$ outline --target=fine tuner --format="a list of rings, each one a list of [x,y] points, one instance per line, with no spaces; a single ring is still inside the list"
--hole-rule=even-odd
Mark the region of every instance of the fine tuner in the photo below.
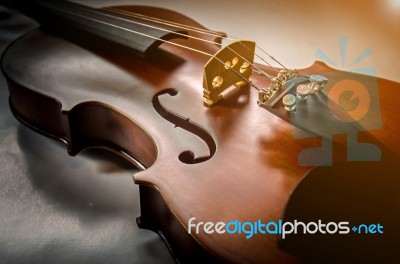
[[[265,90],[259,93],[259,98],[258,105],[268,109],[272,108],[275,104],[268,104],[270,97],[275,97],[274,103],[282,97],[282,103],[285,109],[289,113],[296,113],[296,102],[305,103],[309,96],[317,95],[318,93],[323,91],[323,86],[327,83],[328,79],[322,75],[312,75],[308,76],[304,76],[300,78],[298,76],[291,79],[289,83],[285,82],[283,90],[278,96],[274,96],[277,91],[279,94],[279,90],[274,91],[271,95],[265,99],[264,93]],[[293,88],[296,87],[296,89]]]

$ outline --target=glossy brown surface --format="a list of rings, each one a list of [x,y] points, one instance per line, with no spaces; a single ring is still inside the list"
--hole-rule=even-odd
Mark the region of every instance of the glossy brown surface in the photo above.
[[[40,131],[64,138],[71,150],[78,140],[88,141],[81,134],[96,137],[91,145],[79,144],[81,148],[93,146],[108,147],[150,167],[134,175],[136,183],[156,188],[178,221],[185,229],[189,219],[194,216],[199,221],[228,222],[233,220],[246,221],[277,221],[282,214],[290,194],[304,175],[311,167],[299,166],[298,153],[305,148],[320,145],[320,138],[294,139],[292,125],[275,115],[257,106],[257,90],[247,87],[228,97],[212,108],[204,108],[202,98],[202,68],[209,58],[166,44],[162,45],[163,50],[156,51],[146,60],[139,59],[131,55],[115,51],[107,54],[95,48],[85,48],[35,30],[10,46],[3,59],[3,70],[9,80],[19,85],[10,86],[11,102],[18,116]],[[242,235],[208,235],[201,233],[192,237],[208,251],[224,261],[235,263],[294,263],[299,260],[277,249],[277,237],[270,235],[257,235],[248,240]],[[400,116],[395,100],[400,97],[400,84],[377,78],[383,127],[371,132],[382,145],[384,158],[386,154],[384,146],[400,155],[400,144],[396,137],[399,130]],[[36,94],[30,98],[48,98],[61,104],[63,110],[55,114],[60,120],[66,114],[70,125],[65,125],[58,134],[53,131],[47,131],[47,125],[53,124],[53,119],[45,115],[45,111],[56,108],[41,109],[25,108],[30,102],[20,102],[22,95],[31,96],[30,90]],[[187,164],[179,160],[180,153],[191,150],[197,158],[210,155],[209,145],[197,135],[187,131],[188,121],[204,129],[212,138],[216,145],[215,154],[206,161],[194,164]],[[170,123],[153,108],[154,95],[167,88],[173,88],[178,92],[174,95],[164,94],[158,98],[163,108],[184,118],[178,127]],[[312,66],[301,73],[333,72],[333,70],[321,63],[316,63]],[[217,47],[188,40],[185,45],[213,52],[217,51]],[[334,148],[335,157],[343,155],[342,141],[338,140]],[[253,82],[259,85],[265,85],[259,76],[254,75]],[[352,74],[343,72],[334,72],[348,79],[352,79]],[[75,138],[71,136],[73,126],[78,126]],[[101,129],[103,133],[83,132],[91,129],[95,131]],[[79,111],[79,104],[89,106],[84,110]],[[269,73],[273,70],[265,68]]]

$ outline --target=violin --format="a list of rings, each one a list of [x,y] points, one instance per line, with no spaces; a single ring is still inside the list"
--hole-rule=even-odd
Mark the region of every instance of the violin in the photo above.
[[[287,68],[273,56],[253,41],[234,38],[225,33],[208,29],[192,19],[171,10],[142,6],[119,6],[96,9],[66,1],[37,0],[33,1],[4,1],[8,5],[36,19],[42,26],[15,40],[2,55],[1,67],[9,86],[10,108],[19,121],[33,130],[64,143],[71,156],[91,148],[103,148],[116,153],[130,162],[139,170],[132,176],[140,191],[141,216],[136,219],[139,227],[152,230],[161,236],[177,263],[250,263],[351,262],[357,260],[388,260],[398,252],[398,243],[392,243],[398,235],[399,211],[398,186],[400,143],[396,136],[400,130],[400,112],[396,102],[400,96],[400,84],[380,78],[336,70],[321,62],[300,70]],[[351,227],[381,221],[374,226],[376,237],[359,237],[355,231],[349,235],[331,234],[314,235],[306,232],[284,236],[280,222],[296,221],[351,222]],[[350,207],[361,201],[370,201],[366,206]],[[265,63],[253,62],[258,57]]]

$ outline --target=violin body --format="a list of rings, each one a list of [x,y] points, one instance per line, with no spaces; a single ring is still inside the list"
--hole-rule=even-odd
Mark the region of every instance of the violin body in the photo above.
[[[106,47],[72,42],[37,29],[16,40],[2,56],[2,69],[9,83],[10,106],[14,114],[20,121],[34,130],[65,143],[71,156],[89,148],[107,148],[133,163],[140,171],[133,175],[134,182],[140,186],[142,214],[138,219],[139,226],[158,232],[166,242],[177,261],[185,263],[225,262],[230,263],[298,263],[301,259],[279,249],[277,235],[256,234],[249,240],[243,234],[189,233],[188,221],[193,217],[199,222],[259,221],[268,222],[281,220],[291,195],[301,181],[315,167],[299,165],[298,155],[306,148],[319,147],[322,143],[320,137],[298,138],[293,136],[293,124],[271,112],[257,106],[257,91],[250,86],[242,87],[212,107],[205,107],[203,103],[202,74],[209,57],[165,43],[152,50],[143,58],[116,46]],[[360,131],[359,140],[380,145],[383,163],[400,155],[400,142],[395,138],[400,129],[400,116],[396,102],[400,97],[400,83],[338,71],[318,62],[304,70],[302,74],[328,73],[332,80],[362,78],[369,82],[377,81],[383,127],[368,132]],[[346,140],[342,137],[333,137],[333,165],[345,161]],[[176,42],[215,54],[219,46],[190,39],[181,39]],[[123,9],[140,12],[161,17],[165,10],[139,7],[119,7]],[[196,23],[174,13],[176,21],[185,20],[185,24]],[[253,74],[252,83],[262,83],[261,76]],[[268,73],[273,73],[273,69],[262,65],[257,65]],[[310,160],[319,158],[309,155]]]

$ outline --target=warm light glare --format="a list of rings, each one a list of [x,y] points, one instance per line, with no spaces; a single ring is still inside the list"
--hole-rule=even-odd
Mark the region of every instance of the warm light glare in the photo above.
[[[400,7],[400,0],[389,0],[390,7],[394,9],[399,9]]]

